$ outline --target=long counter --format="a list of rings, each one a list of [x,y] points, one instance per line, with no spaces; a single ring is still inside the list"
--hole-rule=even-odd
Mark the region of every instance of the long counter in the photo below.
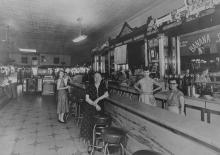
[[[123,128],[126,132],[126,150],[128,154],[130,154],[138,150],[143,149],[151,149],[160,152],[163,154],[175,155],[173,154],[182,155],[189,155],[194,154],[211,155],[220,153],[220,143],[219,124],[212,125],[193,119],[189,116],[184,117],[170,112],[163,109],[157,107],[153,107],[139,102],[131,96],[127,95],[122,95],[121,93],[110,91],[110,97],[105,100],[105,111],[110,114],[113,119],[113,125]],[[75,90],[84,91],[85,88],[84,85],[78,84],[74,84]]]
[[[213,124],[217,124],[220,125],[220,120],[219,122],[220,116],[220,99],[211,100],[207,100],[207,99],[193,97],[185,96],[185,109],[186,115],[194,119],[202,121]],[[134,88],[123,86],[110,85],[109,88],[110,92],[112,92],[117,94],[120,96],[128,97],[133,101],[138,101],[139,95],[139,94]],[[155,94],[154,95],[157,101],[157,106],[163,108],[167,107],[166,106],[167,95],[167,91],[163,91]]]

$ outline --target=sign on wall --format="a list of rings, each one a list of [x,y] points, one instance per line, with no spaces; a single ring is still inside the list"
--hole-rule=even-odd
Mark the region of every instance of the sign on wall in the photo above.
[[[196,32],[190,33],[192,34],[188,34],[181,36],[180,37],[180,48],[181,56],[194,55],[209,54],[216,53],[220,53],[220,26],[217,27],[208,29]]]

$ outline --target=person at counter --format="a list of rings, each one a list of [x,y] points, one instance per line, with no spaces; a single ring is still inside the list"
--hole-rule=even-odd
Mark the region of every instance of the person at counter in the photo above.
[[[182,85],[184,95],[190,95],[188,91],[190,87],[191,83],[191,80],[190,71],[191,70],[187,69],[185,74],[183,78],[183,87]]]
[[[134,84],[134,88],[138,90],[140,94],[140,101],[146,104],[153,105],[151,106],[156,106],[156,101],[153,95],[154,92],[160,89],[161,89],[161,85],[153,79],[149,77],[150,72],[148,68],[149,67],[145,67],[143,72],[144,76],[145,77],[141,79],[136,83]],[[157,86],[154,90],[153,87],[155,85]]]
[[[178,91],[177,85],[178,87],[177,81],[175,79],[171,79],[169,82],[170,88],[171,90],[168,91],[167,104],[167,110],[178,114],[185,115],[184,110],[184,95],[179,89]]]
[[[67,91],[69,87],[68,85],[67,87],[64,77],[64,71],[60,70],[59,75],[59,80],[58,78],[57,83],[58,99],[57,111],[58,115],[58,121],[62,123],[65,123],[64,118],[64,114],[69,112],[69,107],[68,102]]]
[[[64,72],[64,81],[66,86],[69,86],[70,86],[73,81],[72,80],[68,72]],[[68,93],[69,91],[68,96],[70,92],[70,87],[69,87],[68,91]]]
[[[209,70],[206,68],[202,73],[197,81],[202,83],[211,82],[209,75]]]
[[[200,86],[200,90],[201,92],[200,96],[205,98],[206,99],[211,100],[214,98],[210,95],[212,95],[212,85],[206,84],[209,82],[211,82],[211,80],[209,76],[209,70],[206,68],[199,77],[196,81],[197,82],[198,82]]]
[[[85,96],[86,104],[84,108],[84,117],[82,121],[80,132],[80,137],[89,145],[92,141],[92,132],[94,124],[94,121],[93,116],[94,116],[99,113],[104,113],[104,104],[103,99],[109,97],[107,89],[105,85],[102,81],[102,78],[100,74],[99,73],[95,73],[94,76],[94,83],[90,84],[89,85],[86,89]]]

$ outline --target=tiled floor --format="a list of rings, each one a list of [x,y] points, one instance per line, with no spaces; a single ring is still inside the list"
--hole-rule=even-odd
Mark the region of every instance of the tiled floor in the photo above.
[[[56,108],[56,103],[53,96],[30,96],[22,96],[17,99],[12,101],[0,110],[0,155],[85,155],[87,154],[85,145],[79,141],[79,130],[74,123],[73,118],[66,124],[62,124],[57,121]]]

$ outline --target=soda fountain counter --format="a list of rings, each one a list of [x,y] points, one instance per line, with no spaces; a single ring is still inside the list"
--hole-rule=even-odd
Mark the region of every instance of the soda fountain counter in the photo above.
[[[219,118],[220,120],[220,82],[210,82],[206,83],[207,90],[206,91],[211,95],[205,95],[201,94],[201,83],[198,82],[196,87],[194,88],[196,93],[195,94],[191,94],[191,96],[184,96],[185,100],[185,110],[186,116],[188,116],[195,120],[202,121],[213,124],[217,124],[220,125]],[[127,97],[133,101],[134,101],[138,102],[139,94],[133,87],[121,86],[119,85],[109,84],[109,91],[118,94],[119,96],[123,96]],[[163,109],[166,109],[167,105],[166,106],[167,95],[167,91],[163,89],[163,91],[158,92],[154,95],[157,101],[157,107],[159,107]],[[200,92],[200,94],[197,93]]]
[[[138,93],[132,88],[127,88],[119,86],[109,86],[110,97],[105,100],[105,111],[110,114],[113,120],[113,125],[123,128],[126,132],[126,151],[129,155],[138,150],[145,149],[150,149],[163,153],[161,154],[170,155],[176,154],[180,155],[193,154],[197,154],[210,155],[219,154],[220,150],[220,137],[219,132],[220,124],[216,123],[207,123],[197,120],[189,115],[187,110],[187,116],[182,116],[168,111],[162,108],[154,107],[141,103],[137,101],[137,97]],[[211,106],[215,106],[217,111],[220,107],[217,102],[201,99],[190,97],[186,97],[186,105],[194,106],[196,110],[196,108],[210,108]],[[84,93],[85,85],[76,83],[72,85],[75,93],[76,92],[83,94]],[[161,100],[166,100],[166,94],[163,92],[154,95]],[[194,111],[190,111],[190,113],[194,113]]]

